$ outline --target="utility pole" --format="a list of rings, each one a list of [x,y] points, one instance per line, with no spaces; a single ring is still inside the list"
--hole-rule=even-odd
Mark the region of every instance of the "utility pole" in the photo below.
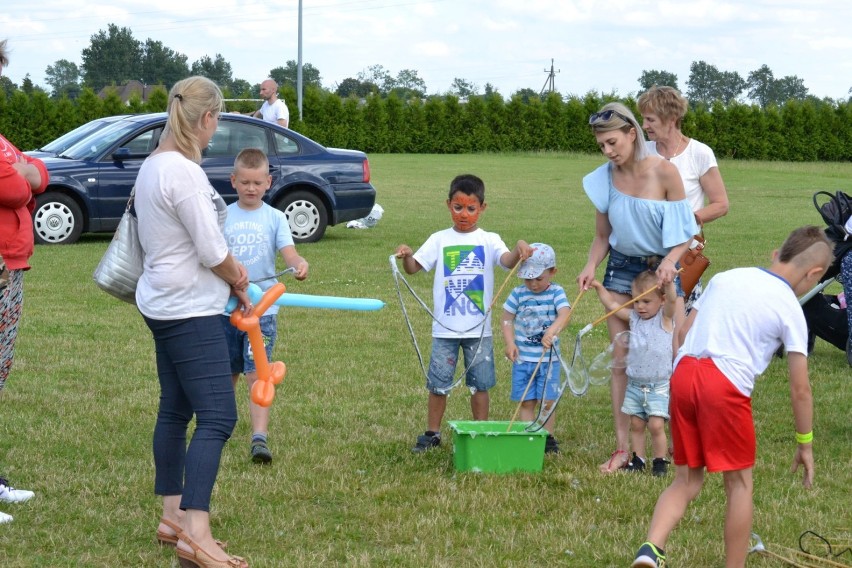
[[[302,121],[303,115],[302,109],[303,95],[302,61],[302,0],[299,0],[298,5],[298,52],[297,75],[297,101],[299,120]]]
[[[561,70],[554,70],[554,61],[555,60],[551,59],[551,66],[549,70],[545,69],[544,68],[544,72],[548,73],[548,77],[545,82],[540,92],[540,96],[543,96],[545,92],[551,93],[555,91],[555,74],[561,72]]]

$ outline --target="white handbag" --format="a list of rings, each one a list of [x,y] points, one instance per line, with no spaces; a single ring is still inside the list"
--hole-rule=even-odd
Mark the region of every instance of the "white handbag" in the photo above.
[[[143,271],[144,253],[140,243],[138,235],[137,218],[131,210],[134,199],[135,191],[134,187],[122,218],[111,242],[93,274],[94,281],[101,289],[117,298],[129,303],[135,304],[135,294],[138,281]]]

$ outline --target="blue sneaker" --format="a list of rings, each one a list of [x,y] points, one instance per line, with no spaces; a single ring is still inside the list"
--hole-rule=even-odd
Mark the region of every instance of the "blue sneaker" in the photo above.
[[[645,542],[640,548],[636,555],[635,559],[631,565],[631,568],[641,567],[650,568],[664,568],[666,565],[666,558],[663,551],[659,549],[649,542]]]

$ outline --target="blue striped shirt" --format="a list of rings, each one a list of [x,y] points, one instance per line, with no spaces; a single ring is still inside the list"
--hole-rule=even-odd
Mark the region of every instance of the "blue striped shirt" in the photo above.
[[[562,287],[552,282],[547,289],[538,294],[531,292],[524,284],[513,289],[503,306],[505,310],[515,315],[514,326],[515,342],[518,349],[521,361],[538,362],[541,357],[543,350],[541,340],[545,331],[556,319],[558,310],[571,307]],[[558,349],[558,336],[553,346]]]

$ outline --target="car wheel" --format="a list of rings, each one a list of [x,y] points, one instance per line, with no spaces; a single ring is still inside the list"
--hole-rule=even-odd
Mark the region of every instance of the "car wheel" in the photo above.
[[[81,209],[74,199],[64,194],[52,192],[36,196],[36,207],[33,217],[35,242],[41,244],[70,244],[76,242],[82,233],[83,225],[83,217]]]
[[[295,243],[306,243],[319,241],[323,236],[328,224],[328,215],[325,207],[321,199],[308,191],[295,191],[285,197],[280,203],[279,207],[285,214],[288,220],[293,238]]]

